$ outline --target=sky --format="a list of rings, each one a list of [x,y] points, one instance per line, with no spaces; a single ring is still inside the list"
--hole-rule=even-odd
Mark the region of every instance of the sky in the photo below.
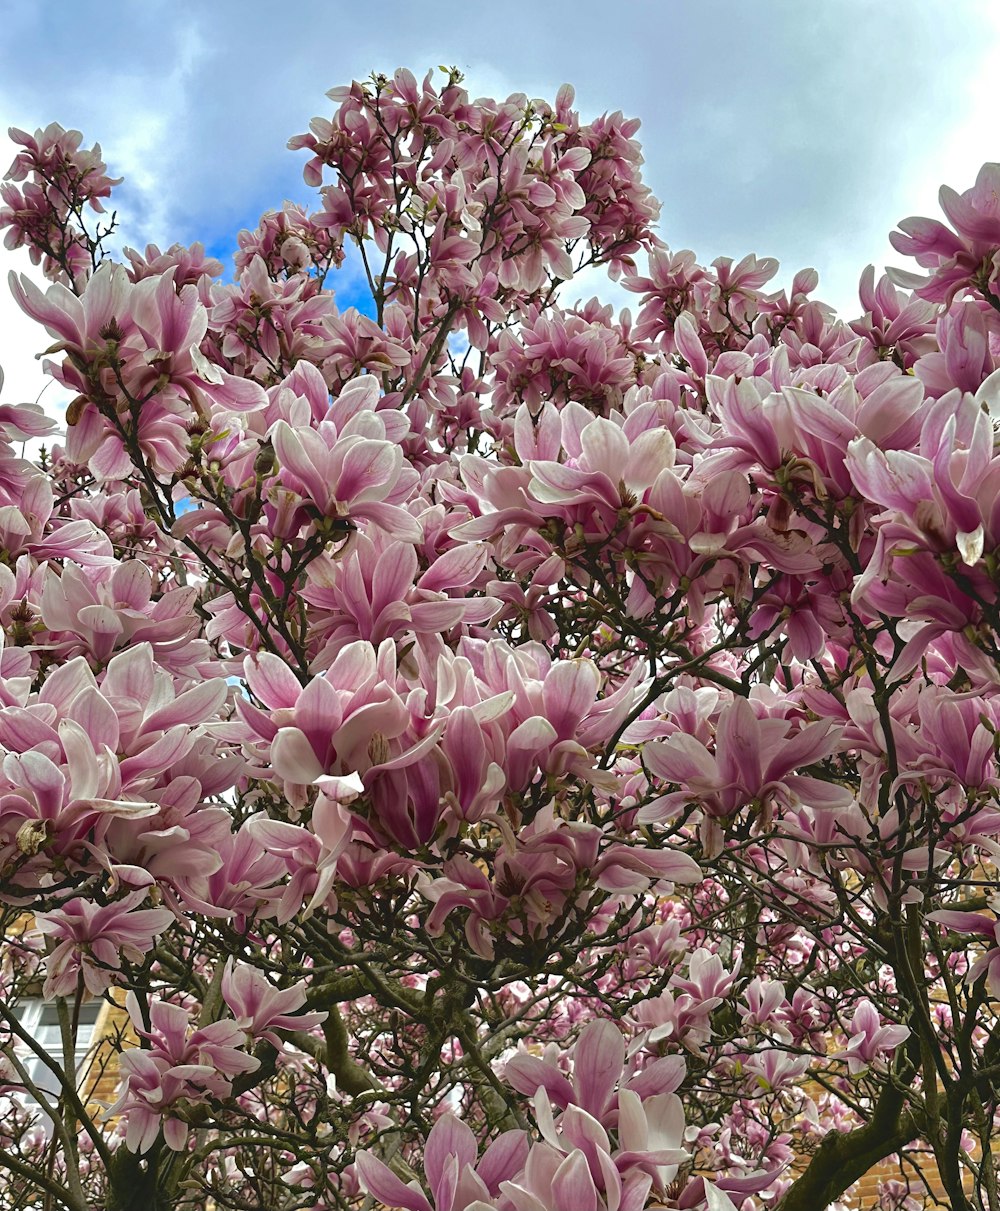
[[[902,264],[886,237],[899,220],[911,214],[938,215],[937,190],[942,183],[968,189],[982,162],[1000,159],[994,90],[1000,51],[1000,5],[994,0],[609,0],[512,0],[499,4],[396,0],[365,4],[310,0],[284,5],[255,0],[0,0],[0,175],[15,152],[2,133],[11,125],[33,130],[55,120],[102,144],[111,175],[127,178],[115,195],[125,245],[200,241],[225,260],[236,245],[236,232],[288,198],[308,204],[316,197],[301,181],[305,155],[284,145],[316,115],[332,115],[326,89],[405,65],[419,77],[438,64],[459,66],[472,97],[517,92],[553,100],[561,83],[572,82],[584,120],[618,109],[641,119],[646,178],[663,205],[658,233],[673,250],[692,248],[704,264],[719,256],[776,256],[782,267],[774,285],[788,286],[796,270],[810,265],[820,272],[819,296],[849,319],[858,313],[857,280],[865,265]],[[28,271],[27,254],[0,249],[0,364],[6,373],[5,403],[35,398],[46,382],[35,356],[49,338],[17,311],[5,284],[8,270]],[[592,275],[567,287],[566,302],[596,293],[620,306],[636,299]],[[333,282],[342,305],[356,301],[351,281]],[[58,412],[59,392],[53,385],[41,401]]]

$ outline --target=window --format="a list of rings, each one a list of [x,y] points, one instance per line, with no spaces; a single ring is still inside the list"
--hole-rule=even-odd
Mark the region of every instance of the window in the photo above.
[[[57,1004],[53,1001],[31,999],[22,1001],[15,1011],[22,1026],[60,1067],[64,1066],[63,1046]],[[88,1056],[103,1005],[102,1001],[96,1000],[80,1005],[74,1060],[77,1086],[86,1078]],[[34,1051],[22,1044],[18,1048],[19,1056],[34,1084],[42,1091],[56,1098],[61,1090],[56,1076]],[[25,1095],[27,1101],[34,1104],[35,1098]]]

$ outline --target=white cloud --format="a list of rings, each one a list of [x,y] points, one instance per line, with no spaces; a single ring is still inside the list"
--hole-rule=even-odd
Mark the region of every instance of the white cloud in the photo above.
[[[877,192],[879,214],[893,213],[890,229],[870,233],[868,247],[872,248],[867,261],[882,269],[889,264],[920,272],[919,267],[896,251],[889,243],[889,232],[902,219],[915,214],[943,219],[937,193],[943,184],[961,192],[971,187],[983,162],[1000,160],[1000,136],[996,122],[996,63],[1000,54],[1000,10],[994,6],[977,5],[975,32],[978,53],[969,53],[969,61],[947,81],[955,99],[951,118],[928,138],[918,123],[909,132],[909,147],[897,174],[887,173]]]
[[[172,179],[177,173],[179,159],[186,151],[185,140],[176,136],[196,121],[197,90],[192,87],[196,70],[206,57],[206,43],[195,23],[182,28],[176,36],[171,67],[163,76],[151,80],[135,73],[112,79],[104,104],[110,123],[91,136],[102,140],[107,155],[113,150],[113,174],[126,177],[115,203],[122,205],[121,228],[127,244],[142,247],[151,242],[167,245],[175,241],[176,216],[185,206],[183,195],[172,187]]]
[[[0,123],[33,128],[56,119],[102,142],[110,170],[127,178],[120,192],[123,241],[133,245],[202,239],[216,246],[233,246],[236,231],[287,197],[310,200],[301,178],[302,155],[285,151],[286,138],[333,108],[323,94],[329,86],[406,64],[418,75],[439,64],[459,66],[472,94],[552,96],[563,81],[573,82],[584,117],[619,108],[642,119],[647,178],[664,205],[660,234],[674,248],[691,247],[706,264],[717,256],[775,255],[783,262],[777,283],[787,286],[796,269],[812,264],[821,272],[820,296],[854,315],[857,279],[866,262],[899,261],[886,242],[887,231],[905,214],[934,213],[940,182],[966,189],[983,159],[1000,159],[993,118],[995,65],[1000,54],[1000,11],[993,0],[908,0],[906,6],[847,0],[825,6],[778,0],[759,7],[728,0],[619,0],[612,12],[596,0],[578,0],[571,11],[521,0],[508,0],[501,10],[469,6],[458,23],[446,0],[384,0],[378,11],[307,0],[278,20],[270,0],[218,0],[214,3],[104,0],[96,35],[96,5],[67,5],[57,24],[46,18],[44,5],[13,4],[0,49]],[[12,383],[39,381],[30,356],[36,347],[0,289],[0,358]],[[617,306],[635,301],[591,275],[567,287],[567,301],[599,291]],[[17,262],[0,252],[0,269]]]

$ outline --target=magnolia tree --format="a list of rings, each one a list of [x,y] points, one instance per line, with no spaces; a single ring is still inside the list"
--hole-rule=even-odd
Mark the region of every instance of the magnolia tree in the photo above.
[[[56,443],[19,458],[55,428],[34,404],[0,407],[0,910],[5,928],[0,1010],[0,1202],[13,1208],[490,1211],[601,1211],[952,1207],[1000,1210],[1000,1182],[989,1144],[1000,1123],[1000,769],[1000,466],[993,420],[1000,412],[1000,165],[987,165],[969,192],[941,191],[948,222],[906,219],[892,241],[926,273],[860,276],[861,317],[845,324],[814,298],[814,271],[769,294],[777,263],[752,256],[706,266],[660,242],[632,119],[579,120],[568,86],[554,100],[470,100],[454,70],[438,86],[402,71],[330,92],[336,111],[291,140],[319,197],[312,212],[287,203],[241,234],[232,282],[198,244],[109,255],[111,180],[99,151],[57,125],[26,135],[3,188],[0,223],[52,283],[11,278],[16,301],[48,332],[47,371],[73,395]],[[592,301],[561,306],[560,287],[597,265],[639,297],[636,316]],[[365,274],[371,314],[337,308],[331,283],[346,255]],[[40,996],[56,1008],[58,1046],[42,1046],[22,1010]],[[117,1007],[85,1056],[80,1016],[97,999]]]

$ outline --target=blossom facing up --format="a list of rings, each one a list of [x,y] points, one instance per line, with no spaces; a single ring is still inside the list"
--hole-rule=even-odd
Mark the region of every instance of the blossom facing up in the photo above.
[[[184,1149],[190,1124],[177,1111],[230,1096],[233,1078],[258,1069],[259,1061],[244,1051],[245,1035],[234,1021],[219,1021],[192,1030],[191,1013],[181,1006],[154,998],[148,1002],[149,1023],[147,1027],[139,999],[130,991],[125,1001],[134,1030],[146,1043],[140,1048],[126,1050],[118,1059],[123,1078],[123,1092],[108,1114],[123,1114],[126,1124],[125,1144],[132,1152],[147,1153],[162,1129],[165,1145],[178,1152]]]
[[[253,1039],[263,1039],[279,1050],[282,1043],[275,1030],[291,1030],[308,1031],[326,1020],[327,1013],[321,1011],[299,1012],[307,1000],[307,987],[305,981],[299,981],[285,989],[276,989],[257,968],[230,959],[226,965],[221,986],[222,996],[233,1015],[236,1024]]]
[[[729,820],[741,809],[755,802],[766,809],[769,799],[785,807],[801,802],[822,810],[848,806],[853,798],[848,789],[810,775],[794,773],[797,768],[810,765],[836,751],[841,731],[829,721],[808,724],[795,731],[784,718],[759,718],[746,698],[737,698],[721,712],[716,729],[714,753],[692,736],[679,732],[662,741],[652,741],[644,747],[644,759],[654,774],[681,787],[640,810],[640,820],[652,823],[667,820],[677,807],[692,801],[699,803],[710,820]]]
[[[918,296],[930,301],[950,303],[960,291],[975,289],[999,298],[998,281],[1000,242],[1000,207],[997,200],[1000,187],[1000,163],[986,163],[979,171],[975,184],[961,194],[951,187],[942,185],[939,196],[941,206],[952,227],[933,219],[913,217],[901,220],[898,231],[890,233],[890,241],[897,250],[916,259],[917,264],[932,271],[925,277],[897,271],[894,275],[900,284],[914,289]]]
[[[357,1152],[355,1162],[362,1188],[386,1206],[414,1211],[476,1211],[495,1206],[502,1184],[519,1175],[528,1153],[529,1142],[525,1131],[513,1130],[498,1135],[479,1158],[477,1141],[471,1129],[452,1113],[445,1113],[438,1119],[428,1135],[424,1150],[424,1172],[430,1191],[430,1200],[416,1182],[405,1184],[372,1152],[362,1149]]]
[[[850,1076],[857,1076],[864,1072],[883,1054],[894,1050],[910,1036],[911,1032],[908,1027],[900,1025],[884,1025],[877,1010],[870,1000],[863,998],[858,1004],[852,1017],[849,1030],[847,1047],[843,1052],[835,1053],[837,1058],[846,1059]]]

